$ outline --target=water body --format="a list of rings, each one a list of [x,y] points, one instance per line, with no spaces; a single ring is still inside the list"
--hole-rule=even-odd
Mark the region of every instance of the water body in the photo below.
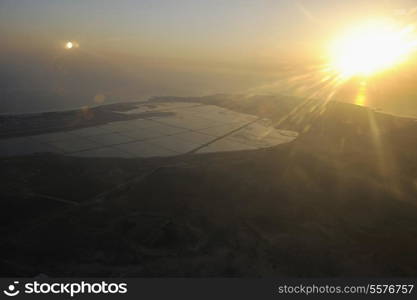
[[[31,135],[0,140],[0,156],[11,156],[41,153],[56,153],[65,155],[87,157],[122,157],[127,158],[138,157],[171,156],[183,154],[251,150],[266,148],[294,140],[298,134],[293,131],[275,129],[269,120],[247,114],[239,113],[213,105],[175,102],[150,104],[138,104],[133,109],[121,112],[119,114],[135,115],[139,114],[144,117],[125,121],[117,121],[97,126],[51,133]]]

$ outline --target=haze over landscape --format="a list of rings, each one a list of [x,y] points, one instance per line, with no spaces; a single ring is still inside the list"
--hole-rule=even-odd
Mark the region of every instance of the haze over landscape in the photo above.
[[[0,0],[0,216],[0,275],[19,277],[258,277],[415,277],[417,273],[417,3],[413,0],[314,0],[227,0],[148,0],[72,0]]]
[[[310,1],[247,1],[243,0],[223,1],[177,1],[171,4],[164,1],[76,1],[66,2],[41,0],[37,1],[4,1],[0,3],[0,32],[3,40],[0,52],[0,111],[16,113],[69,108],[119,101],[145,100],[152,96],[201,96],[221,93],[250,95],[257,94],[282,94],[316,98],[326,98],[355,103],[362,79],[352,78],[337,86],[327,80],[334,75],[328,71],[330,45],[346,31],[371,20],[387,20],[401,29],[407,27],[414,31],[416,14],[414,1]],[[393,113],[416,115],[415,57],[407,57],[407,64],[398,64],[395,68],[367,79],[366,105]],[[75,47],[67,48],[67,42],[73,42]]]

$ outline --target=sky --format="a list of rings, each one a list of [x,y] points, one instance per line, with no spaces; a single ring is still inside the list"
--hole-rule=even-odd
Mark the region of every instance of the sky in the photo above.
[[[157,93],[200,94],[245,90],[271,80],[271,76],[281,72],[280,66],[290,64],[295,66],[318,60],[331,39],[347,26],[363,19],[397,15],[410,16],[417,5],[416,0],[353,0],[345,1],[323,0],[209,0],[117,0],[74,0],[70,1],[48,0],[0,0],[0,33],[2,40],[0,51],[0,61],[13,75],[3,73],[0,78],[8,79],[7,84],[0,85],[10,95],[12,77],[25,67],[13,68],[13,56],[18,64],[26,60],[26,66],[44,64],[50,58],[62,68],[79,64],[91,64],[93,68],[106,62],[113,73],[100,86],[114,80],[121,82],[134,73],[133,82],[143,78],[143,97]],[[63,45],[68,41],[74,41],[79,45],[78,58],[68,58]],[[132,83],[125,83],[126,90],[131,90]],[[80,66],[74,73],[79,74],[85,67]],[[100,72],[95,70],[90,75],[94,77]],[[138,91],[131,91],[128,95],[133,95]],[[185,86],[194,86],[190,90]],[[193,84],[186,84],[189,79]]]
[[[0,25],[4,34],[17,40],[26,38],[32,43],[44,43],[43,46],[52,46],[66,40],[75,40],[88,49],[95,51],[106,51],[124,52],[146,56],[219,58],[226,59],[268,57],[281,52],[292,53],[294,47],[300,46],[312,48],[319,47],[339,29],[357,19],[393,13],[397,10],[406,10],[414,8],[415,1],[357,0],[343,1],[321,0],[298,1],[290,0],[210,0],[179,0],[175,1],[157,0],[76,0],[68,1],[46,0],[0,0]]]

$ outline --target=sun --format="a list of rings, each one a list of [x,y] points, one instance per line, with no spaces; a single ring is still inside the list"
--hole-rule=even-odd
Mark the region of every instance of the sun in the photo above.
[[[413,37],[413,27],[409,26],[404,28],[399,28],[389,22],[379,21],[375,21],[366,23],[351,30],[333,42],[330,49],[330,64],[332,69],[339,73],[342,77],[346,78],[354,76],[369,76],[385,70],[404,62],[408,57],[416,48],[416,41]]]

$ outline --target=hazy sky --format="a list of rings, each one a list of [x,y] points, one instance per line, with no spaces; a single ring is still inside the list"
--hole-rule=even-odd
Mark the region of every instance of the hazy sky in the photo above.
[[[362,18],[391,14],[400,9],[412,10],[417,1],[401,0],[390,1],[384,0],[353,0],[345,1],[323,0],[227,0],[178,0],[174,1],[162,0],[75,0],[69,1],[47,0],[0,0],[0,26],[3,34],[13,38],[12,42],[43,43],[45,47],[56,45],[67,40],[76,40],[81,46],[94,51],[106,51],[127,52],[147,56],[184,57],[194,56],[202,58],[211,57],[226,59],[254,58],[265,59],[272,58],[280,53],[293,53],[305,47],[317,49],[343,26]]]
[[[280,82],[286,83],[285,76],[291,78],[310,71],[310,67],[320,63],[319,59],[329,44],[343,30],[360,21],[381,17],[397,17],[406,23],[415,23],[417,0],[185,0],[22,0],[0,0],[0,34],[1,38],[0,57],[0,111],[23,111],[92,104],[97,95],[106,95],[107,99],[119,99],[144,98],[154,95],[203,95],[215,93],[275,92],[267,87],[282,86]],[[378,93],[385,95],[398,95],[398,89],[407,86],[403,108],[414,107],[417,92],[414,74],[400,84],[393,84],[390,91]],[[73,41],[79,44],[77,51],[67,51],[64,46],[67,41]],[[389,99],[384,102],[393,105]]]

